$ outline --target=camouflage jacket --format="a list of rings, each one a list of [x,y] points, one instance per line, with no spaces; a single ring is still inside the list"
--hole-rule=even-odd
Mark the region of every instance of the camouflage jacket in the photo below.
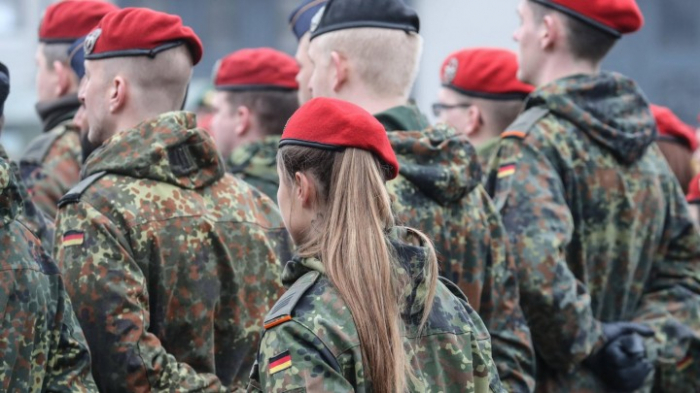
[[[52,392],[97,391],[90,372],[90,355],[86,341],[75,315],[58,268],[51,258],[44,252],[38,239],[22,224],[16,220],[22,209],[22,202],[19,184],[8,161],[0,159],[0,313],[0,392]]]
[[[258,345],[263,317],[282,292],[280,254],[289,246],[287,233],[275,204],[268,198],[243,182],[227,174],[212,139],[204,130],[196,128],[195,115],[183,112],[171,112],[116,134],[90,156],[83,170],[84,179],[61,200],[57,220],[56,257],[65,274],[70,294],[94,357],[93,374],[100,390],[118,392],[148,390],[216,391],[237,386],[245,387]]]
[[[481,184],[481,168],[472,145],[451,128],[441,127],[419,131],[402,131],[423,129],[428,123],[415,107],[399,107],[375,116],[389,129],[388,135],[400,164],[400,176],[386,185],[395,199],[394,208],[398,223],[422,230],[434,242],[440,263],[441,274],[459,286],[483,320],[492,336],[493,357],[499,368],[501,380],[509,391],[526,392],[534,389],[535,360],[529,331],[519,304],[518,287],[513,259],[507,252],[507,237],[495,207]]]
[[[282,281],[290,288],[266,317],[266,326],[256,364],[253,369],[249,391],[278,392],[302,391],[313,392],[372,392],[371,382],[366,379],[359,339],[351,313],[324,273],[324,266],[317,258],[293,259],[285,268]],[[418,335],[418,327],[424,308],[428,277],[426,253],[418,237],[408,231],[393,243],[400,266],[399,275],[406,277],[409,284],[404,289],[403,315],[406,347],[412,373],[409,379],[409,392],[503,392],[490,352],[489,335],[481,320],[463,296],[459,299],[450,290],[460,291],[451,283],[438,282],[433,308],[422,334]],[[274,321],[286,321],[275,325]]]
[[[53,219],[57,211],[57,204],[61,197],[72,187],[79,182],[82,159],[81,143],[78,129],[72,124],[72,119],[80,104],[75,95],[71,95],[44,106],[38,105],[38,110],[44,122],[44,133],[31,141],[20,161],[22,179],[32,199],[36,205]]]
[[[277,200],[277,192],[279,185],[279,181],[277,170],[276,158],[280,137],[281,136],[269,136],[260,141],[247,144],[236,149],[232,154],[227,164],[227,168],[229,172],[237,176],[258,189],[275,201]]]
[[[496,137],[487,141],[479,147],[476,147],[476,152],[480,163],[485,173],[488,168],[490,160],[496,154],[500,138]]]
[[[641,321],[656,329],[658,335],[647,342],[648,353],[657,365],[657,383],[675,392],[698,390],[700,315],[700,235],[692,223],[680,187],[654,142],[656,132],[653,118],[642,94],[631,80],[616,74],[603,73],[597,76],[574,76],[562,79],[540,88],[529,97],[526,110],[502,137],[497,157],[492,163],[488,179],[488,188],[501,212],[519,268],[521,300],[539,357],[537,386],[540,391],[561,391],[604,392],[605,388],[579,364],[604,343],[600,322]]]
[[[17,220],[28,227],[41,241],[42,245],[45,250],[52,250],[53,246],[55,226],[54,225],[54,219],[50,217],[35,204],[30,197],[26,188],[21,180],[20,170],[18,165],[14,162],[10,161],[8,156],[2,145],[0,145],[0,158],[5,160],[10,164],[13,174],[17,180],[16,186],[22,202],[22,208],[17,218]]]

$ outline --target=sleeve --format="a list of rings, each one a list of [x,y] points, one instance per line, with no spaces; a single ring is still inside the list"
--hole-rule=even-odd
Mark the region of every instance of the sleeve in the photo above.
[[[23,174],[32,199],[38,207],[52,218],[56,216],[58,202],[71,188],[80,181],[80,165],[81,155],[79,137],[76,131],[65,131],[63,135],[59,137],[49,151],[41,166],[35,168],[28,174]]]
[[[254,375],[250,386],[257,385],[258,390],[271,393],[294,392],[353,392],[355,387],[344,375],[348,370],[342,370],[337,360],[319,338],[302,325],[294,321],[290,321],[265,332],[260,347],[256,364],[258,375],[256,379]]]
[[[91,362],[90,353],[84,335],[75,315],[69,298],[60,275],[55,275],[54,279],[56,285],[55,292],[58,296],[53,338],[54,338],[54,347],[52,355],[48,363],[47,374],[42,391],[49,392],[66,392],[71,391],[90,392],[97,391],[91,372]]]
[[[191,366],[177,361],[162,345],[158,337],[149,332],[149,297],[146,274],[133,258],[127,236],[107,217],[85,202],[81,202],[61,207],[57,218],[56,258],[63,272],[67,287],[93,356],[93,375],[98,386],[104,392],[114,392],[152,390],[167,390],[207,392],[222,391],[221,383],[215,375],[197,373]]]
[[[510,249],[518,269],[521,301],[537,353],[554,369],[570,371],[603,343],[602,326],[594,317],[591,308],[591,300],[584,286],[569,269],[566,260],[566,251],[573,234],[573,220],[565,198],[564,187],[556,170],[545,156],[521,141],[503,140],[499,148],[498,159],[493,161],[488,181],[488,189],[494,191],[494,201],[499,209],[509,238]]]
[[[484,282],[479,313],[491,335],[494,362],[497,366],[501,381],[508,391],[519,392],[535,391],[535,368],[536,360],[531,337],[531,333],[521,309],[519,289],[516,273],[515,261],[508,251],[507,236],[499,215],[490,201],[485,201],[484,211],[489,228],[484,237],[488,251],[481,255],[488,255],[491,260],[484,274]]]
[[[670,191],[666,193],[669,198],[667,217],[663,235],[664,245],[658,252],[640,304],[635,315],[635,321],[644,323],[652,327],[656,332],[656,336],[648,341],[648,347],[657,348],[657,382],[671,391],[695,391],[700,389],[700,382],[697,377],[700,373],[700,233],[690,217],[687,206],[679,186],[675,181],[671,183]]]

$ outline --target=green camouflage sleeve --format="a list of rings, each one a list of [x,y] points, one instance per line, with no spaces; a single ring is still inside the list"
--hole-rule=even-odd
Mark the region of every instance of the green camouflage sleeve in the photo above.
[[[265,332],[261,344],[248,391],[276,393],[289,392],[353,392],[363,381],[363,375],[355,376],[355,370],[361,370],[349,361],[337,360],[322,341],[302,325],[294,321],[290,321]],[[356,382],[354,384],[345,377],[348,372]],[[333,367],[329,362],[337,362]],[[346,360],[353,358],[348,354]]]
[[[71,391],[98,392],[91,374],[91,360],[89,350],[79,323],[73,311],[72,305],[61,277],[57,275],[56,279],[58,299],[56,314],[56,323],[54,335],[55,345],[55,351],[48,364],[47,376],[42,390],[48,392],[66,392]]]
[[[679,186],[676,182],[670,182],[669,205],[663,238],[665,247],[657,251],[654,265],[640,305],[635,316],[635,321],[647,324],[655,329],[656,336],[648,340],[648,345],[658,357],[656,361],[657,368],[656,385],[666,391],[687,392],[700,390],[700,318],[700,234],[692,222],[687,206]]]
[[[57,219],[56,258],[63,271],[76,314],[82,326],[93,356],[93,376],[101,390],[119,392],[149,390],[167,390],[207,392],[224,391],[217,376],[210,374],[199,374],[189,365],[180,362],[161,345],[160,339],[148,331],[150,322],[149,295],[146,279],[147,272],[133,257],[126,234],[122,233],[112,221],[87,203],[81,202],[61,207]]]
[[[535,347],[544,360],[554,369],[571,370],[602,344],[602,326],[594,317],[591,308],[591,300],[584,286],[569,269],[565,257],[573,232],[573,220],[566,202],[563,185],[556,170],[544,155],[520,140],[505,139],[501,141],[497,159],[493,161],[489,181],[489,190],[494,193],[494,200],[501,213],[503,222],[509,236],[512,254],[518,267],[521,303],[530,329]]]

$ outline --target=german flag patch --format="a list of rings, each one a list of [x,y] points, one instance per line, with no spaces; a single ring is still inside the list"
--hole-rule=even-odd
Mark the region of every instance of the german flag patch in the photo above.
[[[271,375],[289,368],[292,366],[292,362],[290,354],[288,350],[287,350],[269,359],[269,374]]]
[[[69,231],[64,233],[62,240],[62,246],[73,246],[82,245],[84,241],[84,232],[80,231]]]
[[[694,362],[691,356],[687,356],[686,358],[681,361],[677,363],[677,369],[680,373],[680,371],[684,371],[686,369]]]
[[[513,175],[515,173],[516,165],[514,164],[504,164],[506,165],[501,165],[498,170],[497,178],[501,179],[502,178]]]

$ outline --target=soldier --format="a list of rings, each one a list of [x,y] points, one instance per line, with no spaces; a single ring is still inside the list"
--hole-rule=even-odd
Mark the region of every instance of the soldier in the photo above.
[[[0,388],[3,392],[56,391],[97,391],[90,372],[90,354],[83,334],[74,313],[58,268],[41,246],[40,240],[31,233],[22,218],[22,211],[29,204],[22,199],[27,197],[26,191],[16,176],[17,168],[7,160],[4,150],[0,144],[0,239],[0,314],[2,318],[0,325]],[[0,132],[4,121],[4,104],[9,92],[9,73],[5,65],[0,63]]]
[[[668,108],[655,105],[651,105],[650,107],[657,125],[658,132],[657,143],[661,151],[669,164],[670,168],[677,178],[681,186],[684,193],[688,193],[688,187],[695,174],[692,163],[692,156],[698,147],[698,142],[695,131],[691,126],[686,124],[681,120]]]
[[[78,80],[71,70],[68,58],[68,48],[78,38],[85,35],[93,29],[105,14],[116,9],[114,5],[102,1],[82,0],[67,0],[53,4],[47,8],[39,29],[39,45],[36,53],[37,73],[36,82],[39,101],[36,108],[43,123],[43,134],[32,141],[20,161],[22,177],[34,202],[52,218],[56,215],[58,201],[66,192],[80,180],[81,148],[78,131],[72,123],[72,119],[80,104],[77,98]]]
[[[302,105],[311,99],[311,93],[309,89],[309,81],[313,67],[308,54],[308,49],[310,36],[309,32],[312,18],[329,0],[304,0],[292,13],[289,18],[289,23],[292,30],[298,41],[297,51],[295,56],[299,69],[296,79],[298,83],[298,95],[299,105]]]
[[[85,112],[85,106],[81,103],[73,118],[73,124],[78,129],[81,146],[82,159],[81,164],[85,162],[89,156],[96,147],[88,139],[88,134],[89,126],[87,122],[87,118]],[[69,61],[71,68],[77,77],[80,85],[82,82],[85,74],[84,61],[84,41],[86,37],[81,37],[72,44],[68,50]]]
[[[254,186],[271,198],[275,200],[279,183],[276,167],[277,146],[285,123],[298,107],[297,95],[298,85],[295,79],[299,69],[293,58],[281,52],[268,48],[256,48],[237,51],[220,60],[214,70],[214,83],[216,91],[213,102],[215,112],[211,125],[213,134],[220,152],[227,160],[227,170]]]
[[[289,120],[281,139],[279,157],[280,184],[278,198],[286,225],[301,255],[287,264],[283,276],[289,289],[266,317],[264,333],[249,390],[269,392],[305,391],[310,392],[372,391],[377,392],[433,391],[489,392],[502,390],[490,352],[488,333],[480,319],[465,299],[458,299],[438,278],[438,267],[434,249],[426,236],[415,229],[395,227],[390,198],[384,183],[398,176],[399,165],[382,124],[360,107],[336,99],[316,98],[307,103]]]
[[[16,162],[10,160],[3,146],[0,144],[0,158],[7,162],[10,166],[16,181],[17,192],[19,192],[22,205],[22,209],[18,213],[17,220],[21,222],[29,228],[34,235],[40,239],[45,249],[50,250],[53,246],[55,228],[53,220],[32,201],[26,188],[20,177],[20,169]],[[9,71],[5,65],[0,62],[0,99],[2,103],[2,107],[0,107],[0,135],[4,124],[4,102],[9,94],[10,86]]]
[[[688,191],[686,197],[686,199],[689,205],[689,211],[693,220],[696,224],[700,226],[700,174],[697,174],[691,181],[688,186]]]
[[[700,235],[693,225],[681,189],[655,143],[656,128],[646,99],[634,82],[622,75],[600,71],[600,62],[621,36],[639,30],[644,20],[635,1],[522,0],[518,8],[521,24],[513,36],[520,46],[518,79],[538,87],[527,100],[525,111],[503,135],[489,172],[488,189],[501,212],[519,268],[521,300],[539,357],[537,387],[541,392],[583,392],[632,391],[651,381],[650,373],[656,365],[656,389],[672,392],[697,391],[700,372],[698,331],[700,319]]]
[[[274,202],[243,182],[227,174],[214,142],[206,131],[197,128],[194,115],[180,110],[194,66],[202,58],[202,44],[196,35],[179,17],[141,8],[130,8],[108,14],[85,40],[86,76],[79,95],[86,108],[90,141],[102,145],[88,159],[82,170],[83,180],[60,200],[57,221],[56,257],[64,272],[77,314],[93,354],[93,375],[101,391],[183,390],[194,391],[217,391],[246,385],[259,341],[259,329],[265,313],[283,291],[279,277],[281,264],[276,255],[288,237]]]
[[[466,135],[475,148],[481,165],[485,168],[498,143],[500,134],[513,122],[522,109],[524,100],[534,88],[517,80],[516,75],[518,67],[516,55],[506,49],[476,48],[458,51],[446,57],[441,69],[442,86],[438,93],[438,102],[433,105],[434,114],[441,121],[453,127],[458,131]]]
[[[512,258],[507,253],[505,232],[496,209],[481,184],[481,168],[473,148],[464,136],[447,127],[429,129],[427,120],[414,105],[408,104],[408,96],[416,75],[422,42],[418,32],[418,16],[400,0],[330,0],[311,28],[309,55],[314,65],[310,82],[313,96],[339,98],[356,104],[371,113],[384,125],[401,167],[400,176],[386,185],[395,200],[393,206],[398,222],[424,231],[435,243],[442,274],[460,287],[484,321],[492,336],[494,360],[498,366],[501,379],[510,391],[528,391],[534,388],[534,355],[529,337],[529,331],[520,308],[518,290]]]

